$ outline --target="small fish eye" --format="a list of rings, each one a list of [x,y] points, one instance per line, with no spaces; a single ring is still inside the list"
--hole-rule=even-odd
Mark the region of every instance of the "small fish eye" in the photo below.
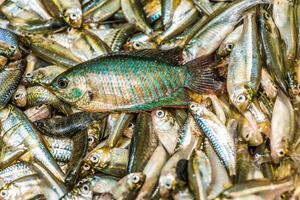
[[[86,164],[84,164],[83,167],[83,169],[87,171],[88,170],[90,169],[90,165]]]
[[[265,12],[264,14],[264,18],[265,16],[268,20],[270,17],[270,15],[269,14]]]
[[[165,116],[165,112],[161,110],[159,110],[156,112],[156,116],[160,118],[164,117]]]
[[[30,72],[28,72],[28,74],[27,72],[25,76],[28,78],[34,77],[32,76],[34,75]]]
[[[7,197],[7,191],[3,190],[5,191],[1,191],[1,196],[5,197],[6,195]]]
[[[281,157],[283,157],[285,154],[283,150],[281,150],[278,152]]]
[[[170,182],[166,182],[165,186],[167,189],[171,189],[171,183]]]
[[[12,45],[9,47],[9,49],[14,50],[16,49],[16,47]]]
[[[94,142],[94,137],[90,136],[88,138],[88,142],[90,143]]]
[[[250,135],[249,134],[248,132],[245,136],[245,139],[248,140]]]
[[[133,44],[135,45],[133,46],[137,47],[141,47],[140,43],[138,42],[137,42]]]
[[[131,122],[128,126],[128,128],[133,128],[134,126],[133,122],[132,124]]]
[[[89,187],[87,184],[85,184],[82,186],[82,190],[85,192],[88,192],[90,188]]]
[[[15,99],[17,99],[21,98],[22,95],[19,93],[18,92],[15,96]]]
[[[67,79],[62,77],[63,78],[59,78],[57,81],[58,87],[63,89],[67,87],[68,85],[68,80]]]
[[[191,110],[193,110],[197,107],[196,106],[195,104],[191,104],[190,107]]]
[[[239,95],[237,99],[238,104],[239,103],[242,103],[246,101],[246,96],[242,94],[243,95]]]
[[[99,160],[98,156],[97,155],[93,155],[91,158],[91,160],[93,163],[97,163]]]
[[[137,175],[134,175],[132,178],[132,182],[134,183],[138,183],[140,179]]]
[[[233,44],[228,44],[227,47],[230,52],[233,48]]]

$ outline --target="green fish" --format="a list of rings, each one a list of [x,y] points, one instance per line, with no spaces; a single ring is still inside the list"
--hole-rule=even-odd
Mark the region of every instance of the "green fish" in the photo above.
[[[58,97],[64,101],[82,110],[92,112],[98,112],[121,111],[134,112],[144,110],[150,110],[159,107],[171,107],[186,106],[189,101],[186,88],[199,93],[206,93],[221,92],[225,89],[223,83],[217,79],[215,71],[213,69],[213,60],[211,56],[196,59],[183,65],[158,58],[164,58],[165,54],[172,54],[175,61],[174,49],[167,52],[161,52],[150,50],[146,50],[137,53],[112,55],[97,58],[78,65],[66,71],[55,78],[52,82],[49,88]],[[152,53],[151,57],[148,53]]]

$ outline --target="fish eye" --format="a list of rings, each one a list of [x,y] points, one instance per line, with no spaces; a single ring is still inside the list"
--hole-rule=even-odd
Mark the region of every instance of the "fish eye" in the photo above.
[[[94,137],[90,136],[88,138],[88,142],[91,143],[95,142],[94,141]]]
[[[131,122],[128,126],[128,128],[133,128],[134,126],[133,122],[132,124]]]
[[[97,155],[93,155],[91,158],[91,160],[93,163],[97,163],[99,161],[99,157]]]
[[[280,151],[278,152],[280,157],[283,157],[285,154],[286,153],[282,150],[278,150]]]
[[[70,19],[74,20],[78,18],[77,17],[76,13],[73,13],[70,15]]]
[[[22,98],[22,94],[21,93],[17,93],[15,96],[15,100],[16,99]]]
[[[8,195],[7,191],[6,190],[2,190],[4,191],[1,191],[1,196],[4,197]]]
[[[169,181],[165,183],[165,187],[168,189],[171,189],[171,183]]]
[[[136,182],[137,184],[140,180],[139,176],[135,175],[132,177],[132,182],[136,184]]]
[[[85,193],[88,192],[89,192],[90,188],[89,185],[85,184],[81,187],[81,191]]]
[[[190,106],[191,111],[192,110],[195,110],[196,106],[193,102]]]
[[[84,170],[88,171],[90,169],[90,165],[86,164],[84,164],[83,167]]]
[[[16,47],[12,45],[8,48],[13,51],[17,48]]]
[[[263,14],[265,18],[269,19],[270,17],[270,15],[266,12]]]
[[[242,103],[246,101],[246,96],[242,94],[237,97],[237,101],[238,103]]]
[[[161,110],[157,110],[159,111],[156,111],[156,116],[159,118],[161,118],[165,116],[165,112]]]
[[[30,72],[26,73],[25,77],[28,78],[32,78],[33,76],[34,75]]]
[[[58,87],[63,89],[67,87],[68,86],[68,82],[69,82],[66,78],[62,77],[57,80]]]
[[[133,42],[133,46],[137,48],[141,47],[140,43],[139,42],[135,42],[134,44]]]
[[[233,44],[228,44],[227,47],[227,48],[230,52],[233,48]]]

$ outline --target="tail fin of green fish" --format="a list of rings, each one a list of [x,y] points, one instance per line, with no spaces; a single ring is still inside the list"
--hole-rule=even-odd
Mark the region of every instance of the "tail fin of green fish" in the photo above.
[[[185,87],[191,90],[201,94],[213,94],[222,93],[226,90],[225,84],[222,80],[221,82],[219,75],[218,77],[218,72],[215,68],[217,64],[213,56],[204,56],[206,57],[201,57],[188,62],[183,66],[187,67],[190,77],[186,82],[186,83]]]

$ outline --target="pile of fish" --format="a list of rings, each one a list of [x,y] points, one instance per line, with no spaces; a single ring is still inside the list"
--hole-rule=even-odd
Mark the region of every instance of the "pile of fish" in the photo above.
[[[156,199],[167,200],[246,199],[253,200],[268,199],[300,199],[300,5],[300,0],[88,0],[1,0],[0,8],[0,199],[23,200],[61,199],[66,200],[111,200]]]

